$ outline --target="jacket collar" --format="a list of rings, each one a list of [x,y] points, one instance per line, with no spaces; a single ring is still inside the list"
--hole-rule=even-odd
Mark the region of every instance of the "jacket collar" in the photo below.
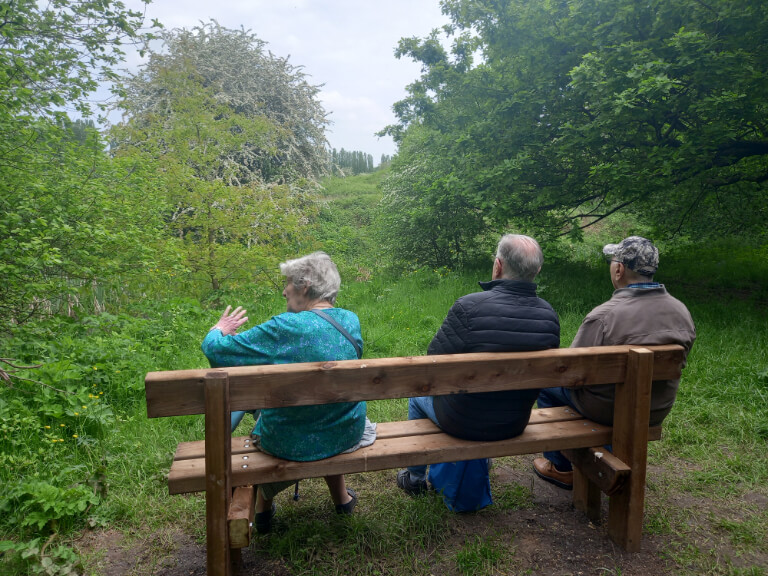
[[[483,282],[478,282],[478,283],[484,291],[497,290],[511,292],[518,294],[535,296],[537,287],[536,283],[519,280],[502,279]]]

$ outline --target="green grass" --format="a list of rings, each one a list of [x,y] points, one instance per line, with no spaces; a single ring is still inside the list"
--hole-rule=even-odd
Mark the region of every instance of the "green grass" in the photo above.
[[[503,559],[507,554],[507,543],[492,542],[476,537],[468,539],[455,555],[455,562],[458,569],[461,574],[467,576],[475,576],[488,574],[492,574],[496,566],[501,563]]]

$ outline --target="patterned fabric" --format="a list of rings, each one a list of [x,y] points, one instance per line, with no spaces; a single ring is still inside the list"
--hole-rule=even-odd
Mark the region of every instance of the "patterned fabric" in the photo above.
[[[659,255],[658,250],[649,239],[638,236],[630,236],[618,244],[609,244],[603,247],[603,254],[608,258],[622,263],[630,269],[644,276],[652,276],[657,272],[659,261]]]
[[[662,284],[655,282],[644,282],[642,283],[634,283],[627,285],[627,288],[642,289],[651,289],[660,288]]]
[[[353,346],[332,324],[310,312],[304,311],[297,313],[283,313],[241,334],[226,336],[219,330],[210,331],[202,343],[202,350],[213,367],[279,364],[356,359],[357,355]],[[366,402],[353,402],[271,409],[263,409],[253,433],[261,437],[261,447],[267,452],[282,458],[298,461],[318,460],[337,454],[354,446],[359,442],[365,429],[366,413]],[[340,308],[323,310],[345,327],[362,348],[362,339],[359,320],[354,313]]]

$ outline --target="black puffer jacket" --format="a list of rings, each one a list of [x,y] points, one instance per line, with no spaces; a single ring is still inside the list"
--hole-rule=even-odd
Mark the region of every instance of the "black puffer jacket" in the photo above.
[[[429,355],[481,352],[528,351],[556,348],[560,346],[560,329],[558,316],[549,303],[536,296],[536,283],[503,279],[479,283],[484,291],[467,295],[456,301],[428,348]],[[538,395],[538,389],[500,392],[455,394],[434,397],[434,407],[439,426],[453,436],[471,440],[497,440],[518,436],[527,425],[531,409]]]

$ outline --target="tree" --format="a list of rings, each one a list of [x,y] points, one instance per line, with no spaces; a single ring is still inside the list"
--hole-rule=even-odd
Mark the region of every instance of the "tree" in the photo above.
[[[394,106],[399,122],[386,130],[401,146],[393,177],[422,163],[424,154],[406,142],[422,140],[425,129],[431,133],[431,145],[440,147],[444,178],[457,183],[451,192],[467,206],[468,225],[479,211],[490,225],[502,228],[512,221],[522,228],[545,230],[552,236],[574,232],[620,210],[631,211],[655,226],[660,235],[746,233],[763,230],[768,207],[765,183],[768,178],[768,146],[763,95],[768,81],[766,42],[768,35],[768,6],[756,0],[734,3],[724,0],[704,3],[693,0],[641,3],[630,0],[563,0],[556,2],[477,0],[444,0],[441,7],[453,22],[444,31],[455,40],[447,51],[434,31],[427,39],[402,39],[396,53],[422,63],[422,76],[408,88],[409,96]],[[409,193],[430,203],[435,188],[426,183]]]
[[[55,310],[76,303],[82,288],[103,280],[105,274],[126,269],[141,257],[143,236],[136,231],[135,222],[147,222],[146,216],[138,216],[121,195],[133,176],[108,165],[98,135],[74,132],[63,108],[73,107],[86,115],[92,111],[86,98],[99,79],[114,77],[114,67],[123,59],[122,47],[126,41],[141,44],[152,37],[139,31],[144,19],[140,13],[126,9],[121,2],[87,0],[73,3],[58,0],[42,4],[29,0],[23,0],[0,5],[0,220],[0,323],[21,322],[42,311]]]
[[[374,171],[372,155],[366,153],[362,151],[346,151],[343,147],[338,153],[334,147],[331,154],[331,159],[335,168],[355,174],[369,173]]]
[[[125,57],[121,47],[125,41],[141,45],[153,37],[151,33],[139,32],[144,20],[142,13],[126,9],[122,2],[107,0],[83,0],[76,2],[57,0],[43,5],[33,0],[18,0],[0,4],[0,108],[7,114],[30,114],[36,116],[47,116],[59,113],[64,106],[73,106],[83,113],[91,113],[86,97],[96,89],[98,80],[115,79],[114,67]]]
[[[164,113],[158,116],[153,109],[146,109],[112,130],[115,157],[157,168],[164,192],[164,200],[158,207],[159,212],[165,208],[166,228],[170,243],[176,241],[183,255],[185,267],[196,277],[204,278],[212,290],[218,290],[225,283],[250,280],[259,269],[274,269],[277,259],[289,250],[302,225],[315,209],[307,192],[310,188],[306,182],[297,180],[286,183],[264,182],[260,171],[251,170],[260,157],[275,156],[285,131],[278,123],[263,115],[240,113],[221,98],[220,88],[207,82],[189,62],[178,61],[175,68],[157,69],[151,86],[164,97]]]
[[[380,244],[384,246],[400,260],[419,266],[437,267],[471,264],[477,262],[478,250],[484,248],[483,237],[488,231],[482,212],[467,202],[466,196],[462,194],[463,184],[455,178],[450,156],[441,142],[441,135],[424,127],[413,126],[402,144],[399,153],[392,162],[391,175],[383,182],[383,195],[376,221]],[[488,250],[482,256],[487,257]]]
[[[317,179],[326,172],[328,155],[325,134],[326,114],[317,97],[320,88],[309,84],[301,68],[267,51],[265,43],[248,31],[227,29],[213,21],[190,30],[179,29],[163,32],[163,51],[150,50],[149,60],[138,73],[127,77],[119,84],[126,97],[118,104],[130,121],[151,123],[165,119],[171,112],[173,105],[164,89],[164,74],[169,70],[191,70],[211,92],[216,101],[241,117],[253,119],[265,118],[277,128],[267,147],[261,148],[255,143],[243,147],[232,161],[241,164],[237,183],[292,182]]]

